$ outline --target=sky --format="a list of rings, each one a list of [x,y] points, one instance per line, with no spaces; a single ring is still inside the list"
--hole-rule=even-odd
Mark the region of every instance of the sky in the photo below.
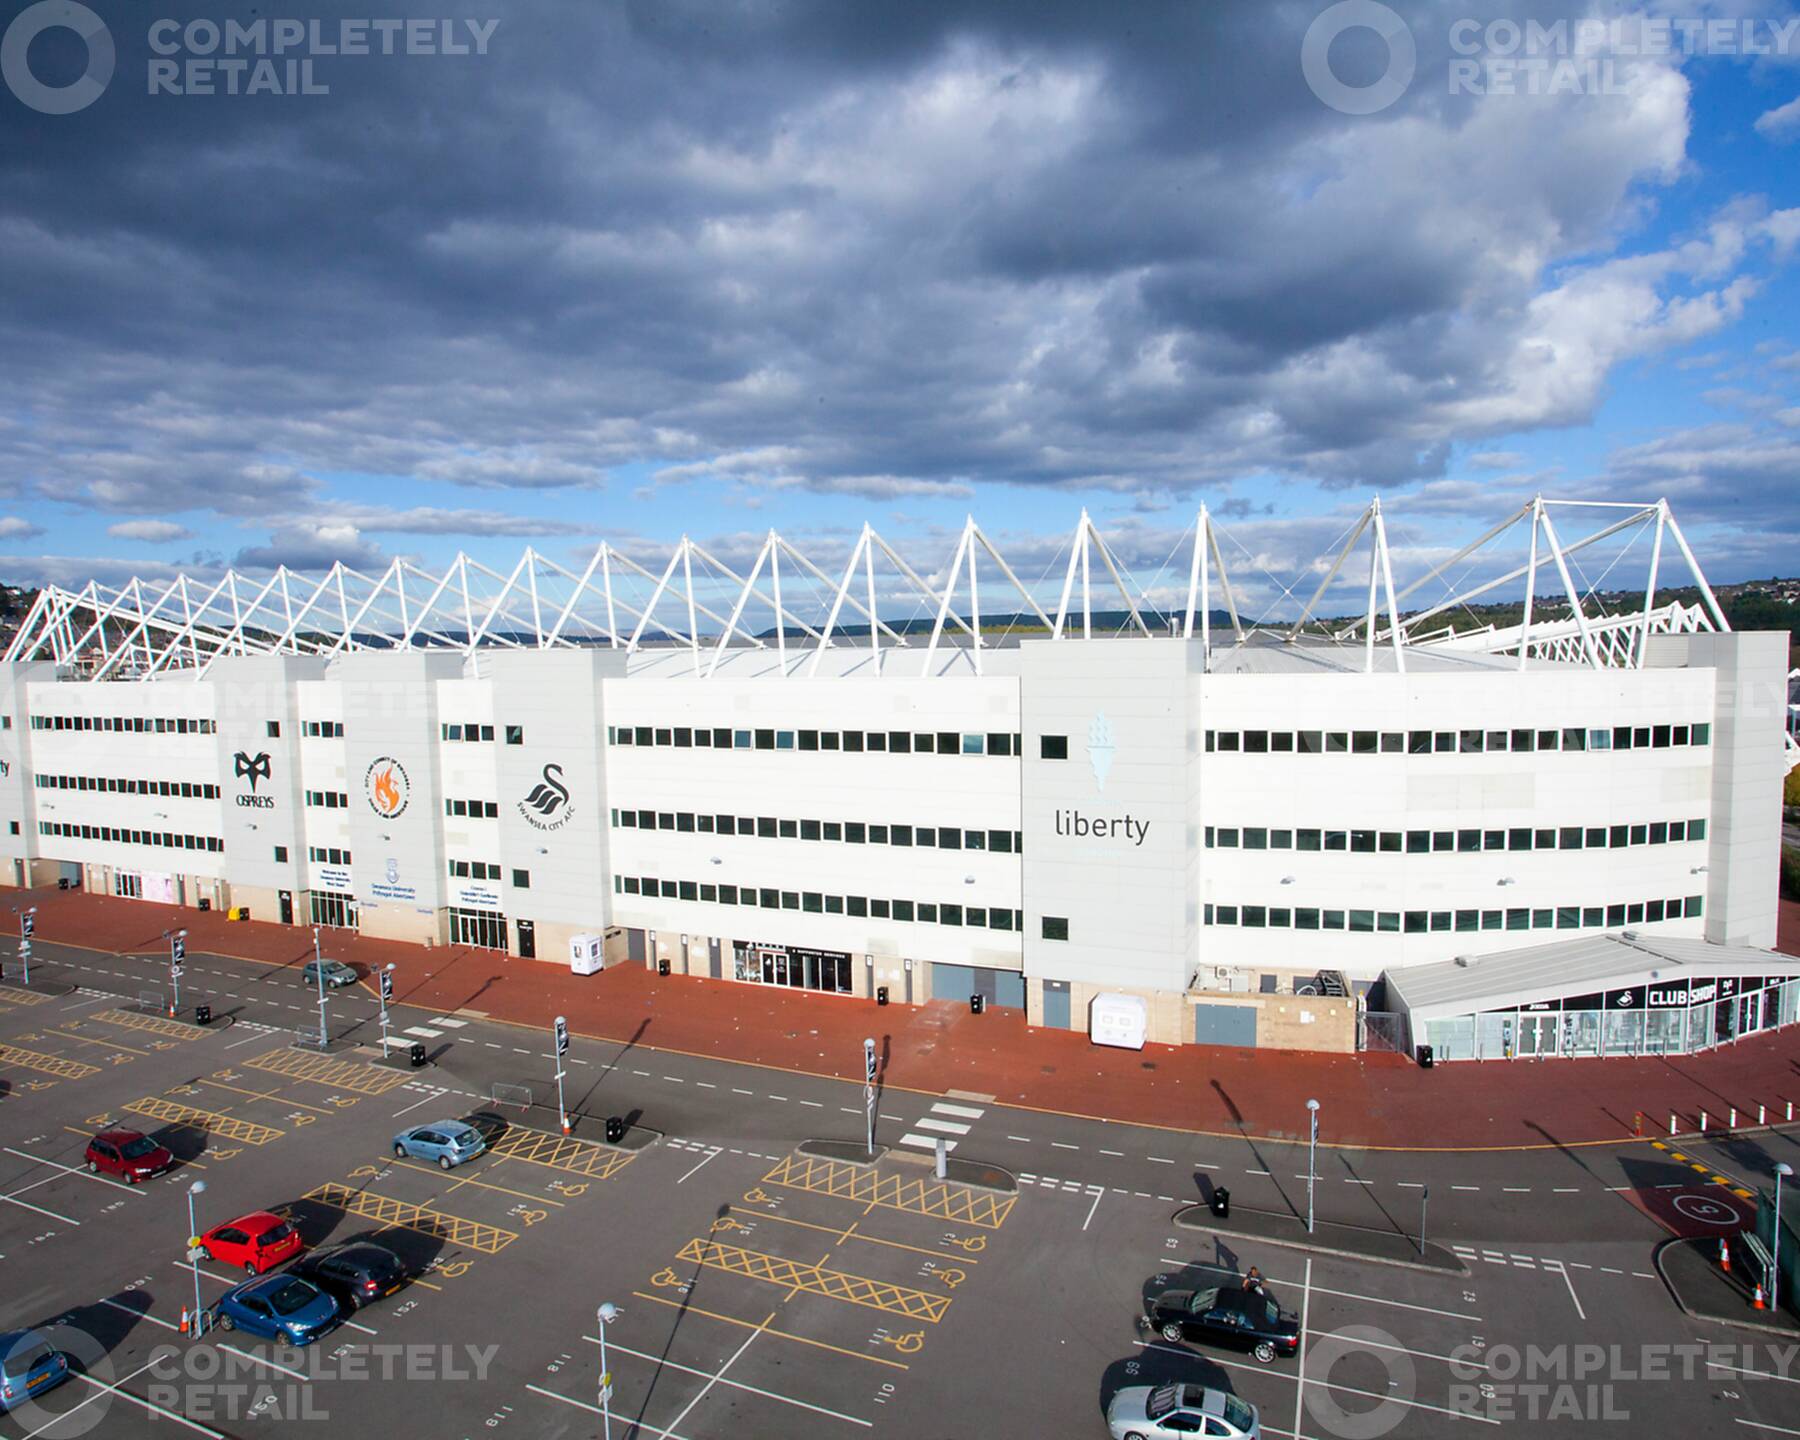
[[[741,572],[772,527],[832,572],[867,522],[937,581],[970,514],[1025,581],[1054,590],[1084,508],[1147,593],[1163,593],[1204,502],[1259,614],[1310,591],[1330,546],[1380,493],[1402,585],[1531,497],[1668,502],[1714,582],[1800,572],[1800,12],[1784,3],[1561,4],[1061,3],[804,0],[465,0],[381,7],[423,23],[383,39],[365,7],[313,0],[267,8],[130,0],[0,3],[0,580],[63,585],[347,565],[374,574],[397,558],[439,568],[460,550],[505,575],[526,546],[578,573],[603,539],[654,571],[684,534]],[[1634,534],[1611,564],[1589,551],[1582,584],[1638,576],[1650,541]],[[1341,585],[1348,605],[1368,572],[1349,565]]]

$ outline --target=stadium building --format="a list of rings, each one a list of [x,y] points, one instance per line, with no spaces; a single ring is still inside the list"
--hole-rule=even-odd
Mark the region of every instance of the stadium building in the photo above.
[[[14,885],[55,883],[426,944],[469,944],[568,965],[573,948],[716,980],[912,1002],[942,997],[1022,1009],[1034,1024],[1087,1030],[1097,996],[1133,996],[1154,1040],[1337,1050],[1432,1043],[1441,1058],[1696,1050],[1796,1018],[1800,962],[1774,955],[1781,779],[1789,763],[1786,635],[1731,633],[1665,504],[1614,508],[1595,535],[1563,543],[1557,502],[1537,499],[1454,558],[1528,530],[1528,563],[1404,615],[1400,606],[1453,562],[1396,593],[1378,501],[1325,562],[1316,593],[1284,629],[1243,626],[1219,531],[1202,510],[1170,602],[1155,607],[1083,514],[1051,613],[971,522],[934,584],[866,526],[837,579],[772,533],[745,576],[686,539],[658,573],[603,545],[580,574],[529,551],[508,576],[461,556],[440,575],[398,561],[377,578],[350,572],[43,590],[0,667],[0,874]],[[1654,544],[1643,606],[1604,614],[1571,578],[1580,550],[1634,527]],[[1449,610],[1509,584],[1534,596],[1545,578],[1562,589],[1555,613],[1506,629],[1430,630]],[[1368,542],[1367,613],[1332,628],[1311,620],[1319,600]],[[1665,538],[1690,565],[1702,603],[1653,605]],[[930,627],[892,619],[898,594],[911,595]],[[999,588],[1017,609],[983,620],[982,600]]]

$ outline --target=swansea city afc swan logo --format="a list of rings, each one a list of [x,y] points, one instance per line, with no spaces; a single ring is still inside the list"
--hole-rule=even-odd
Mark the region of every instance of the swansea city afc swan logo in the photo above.
[[[528,823],[541,830],[557,830],[567,824],[571,817],[570,792],[562,779],[563,771],[560,765],[550,762],[542,768],[540,780],[518,804],[518,811]]]

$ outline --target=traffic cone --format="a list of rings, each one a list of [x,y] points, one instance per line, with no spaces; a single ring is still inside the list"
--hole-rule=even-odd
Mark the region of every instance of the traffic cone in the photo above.
[[[1767,1308],[1763,1286],[1759,1283],[1754,1287],[1753,1302],[1753,1308],[1757,1310],[1766,1310]]]
[[[181,1312],[179,1328],[179,1332],[184,1335],[188,1335],[190,1322],[188,1309],[184,1303]]]
[[[1722,1237],[1719,1243],[1719,1262],[1723,1272],[1729,1274],[1731,1269],[1729,1248],[1727,1240]]]

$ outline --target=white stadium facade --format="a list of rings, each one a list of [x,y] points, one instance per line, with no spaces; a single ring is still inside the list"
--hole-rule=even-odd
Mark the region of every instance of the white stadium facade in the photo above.
[[[467,943],[568,965],[573,947],[682,974],[914,1003],[940,997],[1022,1009],[1033,1024],[1087,1030],[1096,997],[1130,996],[1153,1040],[1324,1049],[1432,1044],[1438,1058],[1697,1050],[1795,1019],[1800,963],[1775,954],[1781,779],[1789,764],[1786,635],[1732,633],[1666,504],[1600,507],[1598,529],[1570,539],[1571,507],[1539,498],[1399,592],[1378,501],[1316,567],[1317,589],[1282,629],[1244,623],[1219,530],[1203,509],[1160,589],[1141,589],[1084,513],[1037,599],[972,520],[930,581],[867,526],[835,577],[774,533],[741,571],[685,539],[656,571],[605,545],[579,573],[530,551],[505,575],[462,556],[440,574],[398,560],[383,574],[193,578],[42,591],[0,667],[0,876],[15,886],[54,883],[426,944]],[[1623,537],[1649,553],[1642,605],[1604,607],[1575,578],[1590,547]],[[1514,628],[1447,628],[1460,606],[1507,589],[1541,597]],[[1529,558],[1481,585],[1455,587],[1445,578],[1506,539]],[[1354,567],[1359,618],[1322,628],[1316,605]],[[1680,556],[1701,603],[1656,605],[1657,569]]]

